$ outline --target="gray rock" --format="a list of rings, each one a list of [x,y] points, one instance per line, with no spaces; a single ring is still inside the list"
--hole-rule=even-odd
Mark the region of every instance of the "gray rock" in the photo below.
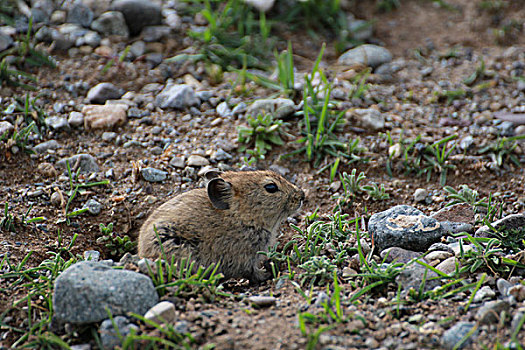
[[[142,168],[140,172],[144,180],[150,182],[159,182],[164,181],[167,177],[168,173],[164,171],[157,169],[149,167],[147,168]]]
[[[84,260],[89,261],[97,262],[99,260],[100,256],[100,252],[93,250],[88,250],[83,253]]]
[[[134,36],[139,34],[144,27],[148,26],[161,24],[162,17],[161,8],[155,3],[148,0],[115,0],[112,5],[112,9],[123,13],[125,19],[131,35]]]
[[[188,166],[193,167],[200,167],[205,166],[210,164],[208,160],[205,158],[199,155],[191,155],[188,157],[187,164]]]
[[[140,329],[136,324],[131,323],[129,319],[123,316],[117,316],[112,319],[105,319],[101,324],[98,331],[100,336],[100,340],[104,349],[105,350],[110,350],[122,345],[122,340],[124,340],[132,331],[136,333]]]
[[[235,106],[232,111],[233,114],[236,115],[241,114],[246,112],[248,107],[246,103],[242,102],[241,102]]]
[[[508,301],[502,300],[497,300],[495,301],[491,301],[487,302],[478,310],[476,314],[476,318],[480,324],[489,324],[498,322],[500,318],[500,312],[508,312],[510,309],[510,305]]]
[[[425,215],[418,209],[405,205],[400,205],[374,215],[369,219],[368,230],[373,236],[376,247],[381,251],[390,247],[399,247],[414,251],[424,251],[434,243],[438,242],[445,232],[438,221]]]
[[[10,122],[6,121],[0,121],[0,136],[2,136],[5,134],[10,134],[14,129],[14,127]]]
[[[525,313],[523,310],[515,313],[512,319],[511,324],[511,330],[514,334],[514,332],[519,332],[518,329],[518,327],[522,327],[521,320],[522,322],[523,317],[525,317]]]
[[[221,148],[218,148],[210,157],[211,159],[217,161],[226,161],[232,159],[233,157],[232,155],[226,152]]]
[[[428,196],[428,192],[427,190],[422,188],[418,188],[414,193],[413,197],[415,202],[421,202],[425,201],[426,197]]]
[[[449,234],[454,233],[459,233],[464,232],[473,233],[474,227],[473,225],[467,223],[457,222],[444,221],[440,221],[441,227],[442,225],[443,230]]]
[[[227,103],[228,102],[221,102],[216,108],[216,110],[219,115],[220,116],[224,118],[233,115],[232,111],[229,107]]]
[[[273,99],[263,99],[257,100],[248,107],[246,114],[255,117],[260,114],[272,114],[274,118],[281,119],[286,117],[290,115],[295,112],[295,105],[293,101],[289,99],[279,98]]]
[[[180,156],[180,157],[175,156],[173,157],[172,157],[169,163],[172,166],[176,168],[183,169],[185,166],[185,158],[184,156]]]
[[[444,348],[448,350],[457,349],[457,350],[462,349],[469,346],[472,342],[478,335],[478,330],[475,330],[471,336],[459,347],[455,347],[474,327],[476,323],[468,322],[458,322],[451,328],[444,332],[443,336],[441,341]]]
[[[351,33],[352,38],[359,41],[363,42],[371,39],[373,35],[373,28],[372,24],[368,21],[364,20],[355,19],[348,22],[348,28]]]
[[[520,91],[525,91],[525,80],[519,79],[518,78],[517,85],[517,89]]]
[[[158,302],[158,296],[150,278],[142,274],[127,270],[117,270],[98,262],[83,261],[73,265],[63,272],[55,281],[53,297],[53,307],[58,321],[79,324],[84,324],[102,321],[108,317],[107,308],[113,316],[123,315],[132,312],[142,315],[151,307]]]
[[[51,15],[54,10],[54,4],[52,0],[38,0],[33,2],[33,5],[31,9],[31,14],[34,23],[48,23]]]
[[[474,139],[472,135],[468,135],[460,140],[459,144],[459,148],[463,150],[468,150],[473,143],[474,143]]]
[[[102,204],[97,201],[93,199],[90,199],[85,203],[84,208],[86,208],[91,215],[99,215],[102,209]]]
[[[81,25],[84,27],[89,27],[93,20],[94,15],[90,8],[83,4],[82,0],[78,0],[73,3],[69,9],[67,17],[67,22]]]
[[[148,310],[144,316],[146,319],[160,324],[163,323],[171,324],[175,323],[176,319],[176,313],[175,306],[172,302],[166,301],[162,301],[154,306]]]
[[[71,126],[75,127],[79,127],[83,125],[84,123],[84,116],[82,113],[74,111],[72,111],[69,116],[68,118],[68,122]]]
[[[512,284],[506,280],[502,278],[499,278],[496,283],[498,291],[502,294],[501,295],[505,297],[508,296],[509,289],[512,287]]]
[[[84,174],[94,173],[99,171],[99,167],[95,158],[88,154],[78,154],[71,157],[63,159],[57,162],[57,166],[61,167],[66,169],[66,162],[69,161],[69,164],[72,170],[75,171],[79,168],[81,173]]]
[[[101,135],[102,140],[108,142],[113,140],[117,137],[117,133],[115,132],[103,132],[102,137]]]
[[[168,26],[148,26],[143,29],[141,34],[142,38],[145,42],[157,42],[166,37],[170,36],[171,32],[171,28]]]
[[[129,32],[124,16],[121,12],[115,11],[109,11],[102,14],[91,24],[91,29],[95,30],[105,36],[113,35],[117,35],[125,37],[129,37]]]
[[[269,296],[252,296],[248,298],[248,300],[253,306],[260,307],[267,307],[271,306],[275,304],[277,300],[275,297]]]
[[[13,39],[8,35],[4,34],[0,32],[0,52],[1,52],[5,50],[10,47],[13,43]]]
[[[456,266],[458,266],[458,268],[461,268],[461,265],[458,259],[454,256],[446,259],[440,263],[436,266],[434,267],[438,270],[444,273],[449,275],[454,272],[456,271]]]
[[[132,57],[134,59],[143,55],[146,51],[146,45],[144,41],[140,40],[139,40],[130,45],[129,53]]]
[[[407,263],[412,260],[421,256],[422,256],[422,253],[412,251],[397,247],[391,247],[384,250],[380,253],[381,258],[385,260],[386,263],[396,262],[397,263]]]
[[[376,45],[368,44],[364,44],[352,49],[347,51],[338,58],[338,63],[342,65],[350,65],[350,66],[358,64],[366,65],[375,68],[382,64],[390,62],[392,59],[392,54],[385,48]]]
[[[476,293],[473,299],[473,302],[481,302],[481,301],[494,298],[496,294],[490,287],[491,286],[482,286]]]
[[[201,101],[207,101],[211,98],[213,97],[213,91],[198,91],[197,93],[196,91],[196,95],[200,100]]]
[[[90,89],[87,95],[87,99],[90,103],[103,104],[108,100],[118,99],[125,93],[122,89],[117,87],[111,83],[104,82],[106,83],[100,83]]]
[[[178,30],[181,28],[182,24],[182,20],[179,15],[178,15],[176,10],[168,9],[163,9],[164,21],[168,26],[174,30]]]
[[[179,85],[167,85],[157,96],[155,100],[155,104],[159,107],[164,109],[167,108],[183,109],[191,106],[200,105],[200,100],[196,95],[193,89],[190,85],[184,84]]]
[[[429,291],[440,285],[439,279],[435,279],[438,275],[433,271],[417,263],[413,263],[402,270],[396,278],[396,282],[402,286],[402,289],[406,294],[411,288],[415,290],[419,290],[424,280],[424,291]],[[426,278],[424,277],[426,272]]]
[[[50,128],[57,131],[64,131],[69,130],[70,127],[68,122],[66,118],[57,116],[53,116],[45,118],[44,123],[46,125]]]
[[[49,140],[36,145],[33,149],[38,153],[45,153],[49,150],[54,150],[60,148],[60,147],[59,143],[55,140]]]
[[[497,230],[504,229],[507,231],[512,230],[525,229],[525,214],[512,214],[496,221],[491,224],[493,228]],[[489,238],[493,237],[492,230],[486,225],[479,228],[475,233],[475,237],[482,237]]]
[[[350,114],[354,116],[357,120],[358,125],[362,127],[368,131],[377,131],[383,129],[385,125],[385,119],[383,115],[377,110],[373,108],[366,109],[354,109],[348,112]]]

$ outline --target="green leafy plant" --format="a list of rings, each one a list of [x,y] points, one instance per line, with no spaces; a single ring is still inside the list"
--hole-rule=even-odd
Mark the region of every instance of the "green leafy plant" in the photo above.
[[[485,63],[483,59],[481,59],[481,63],[480,64],[472,74],[463,80],[463,83],[468,86],[472,86],[475,83],[481,80],[485,77],[486,73]]]
[[[262,86],[279,91],[282,95],[293,98],[296,94],[293,56],[292,45],[289,40],[287,50],[284,50],[280,53],[274,52],[276,64],[276,76],[277,80],[275,81],[262,75],[248,72],[245,72],[247,78]]]
[[[474,208],[474,210],[479,210],[479,208],[487,208],[488,205],[486,197],[479,199],[479,195],[478,191],[469,188],[469,186],[465,184],[461,185],[459,191],[449,186],[444,186],[443,189],[448,193],[447,198],[451,200],[446,206],[450,206],[461,203],[465,203],[468,204]]]
[[[498,140],[491,142],[487,145],[478,150],[478,154],[488,154],[497,165],[499,167],[506,163],[510,161],[519,168],[521,165],[519,158],[513,153],[517,146],[517,141],[525,139],[525,135],[518,135],[511,137],[506,137],[498,138]]]
[[[267,151],[271,150],[273,145],[277,145],[279,146],[284,144],[284,143],[280,136],[286,134],[284,130],[287,124],[279,119],[275,120],[272,114],[259,114],[257,117],[247,116],[248,127],[244,127],[242,126],[238,128],[238,142],[244,144],[239,147],[239,152],[245,152],[249,145],[253,145],[254,149],[246,151],[256,159],[263,159]]]
[[[128,235],[121,236],[113,231],[113,223],[108,224],[107,226],[101,223],[100,222],[99,229],[102,235],[96,239],[97,243],[102,244],[109,249],[112,256],[121,256],[125,253],[134,250],[136,246],[136,242],[132,241]]]
[[[368,193],[368,194],[373,200],[378,201],[389,199],[390,196],[386,191],[383,183],[379,187],[376,183],[372,182],[367,185],[363,186],[362,185],[362,189]]]
[[[449,162],[450,155],[457,145],[455,142],[451,147],[447,147],[449,142],[457,138],[457,134],[454,134],[437,141],[432,144],[427,146],[423,155],[426,165],[422,172],[427,174],[427,181],[429,181],[433,171],[440,175],[440,184],[445,185],[446,181],[447,171],[457,167]]]
[[[353,86],[350,92],[349,93],[349,98],[350,100],[355,99],[360,99],[364,97],[364,93],[368,90],[369,86],[367,83],[367,80],[371,72],[371,68],[366,68],[361,72],[354,77],[353,82]]]
[[[305,262],[297,267],[303,270],[298,276],[302,285],[304,285],[308,283],[312,285],[315,284],[324,285],[331,278],[332,274],[337,272],[337,265],[330,259],[325,256],[313,256]]]
[[[29,147],[28,142],[29,137],[34,130],[36,130],[35,122],[31,122],[30,124],[23,128],[19,131],[15,128],[12,135],[8,138],[8,133],[6,132],[2,135],[0,135],[0,142],[5,140],[5,147],[8,149],[12,149],[13,146],[15,146],[27,153],[31,154],[35,152]]]
[[[204,58],[224,68],[240,67],[245,59],[249,68],[266,68],[265,58],[272,52],[273,42],[269,37],[270,31],[270,24],[266,19],[265,14],[261,12],[256,20],[256,15],[252,9],[241,0],[229,0],[225,3],[215,2],[213,7],[211,0],[205,0],[200,14],[208,21],[207,27],[201,31],[190,30],[188,34],[201,42],[201,53],[197,58]],[[203,2],[193,1],[195,5]]]
[[[70,217],[76,216],[81,214],[87,211],[89,209],[85,208],[80,209],[70,212],[69,209],[70,205],[76,197],[76,195],[85,191],[85,188],[96,186],[105,185],[109,184],[109,180],[105,180],[97,182],[86,183],[82,183],[78,181],[80,172],[80,167],[75,174],[72,171],[68,160],[67,159],[66,165],[69,181],[69,191],[67,192],[68,198],[65,209],[65,214],[66,220],[69,225],[70,221]]]

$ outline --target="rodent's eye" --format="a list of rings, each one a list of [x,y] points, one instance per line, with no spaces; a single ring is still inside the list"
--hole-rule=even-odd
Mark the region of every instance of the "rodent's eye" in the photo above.
[[[278,191],[279,190],[278,186],[274,183],[271,183],[264,186],[267,192],[272,193],[274,193]]]

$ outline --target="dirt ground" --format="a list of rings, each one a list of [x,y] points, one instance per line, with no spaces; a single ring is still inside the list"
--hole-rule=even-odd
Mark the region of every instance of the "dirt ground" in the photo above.
[[[32,250],[28,266],[36,266],[47,257],[46,252],[57,248],[58,231],[66,246],[77,233],[72,252],[79,255],[88,250],[99,250],[104,258],[119,259],[95,239],[100,236],[99,225],[113,223],[116,232],[136,239],[139,228],[150,211],[177,193],[197,186],[197,181],[189,181],[183,171],[167,165],[172,156],[191,154],[208,155],[217,148],[219,139],[235,147],[228,151],[235,157],[227,163],[235,169],[241,163],[241,155],[236,152],[237,126],[245,124],[244,120],[211,124],[219,115],[204,113],[210,107],[202,106],[199,121],[191,126],[181,118],[186,112],[153,110],[148,120],[131,119],[116,131],[123,142],[103,141],[100,133],[74,129],[69,132],[49,132],[43,140],[56,139],[61,148],[41,155],[13,154],[6,149],[0,159],[0,206],[8,202],[9,212],[18,219],[31,207],[29,217],[43,216],[47,219],[39,224],[20,225],[15,232],[0,231],[0,259],[8,254],[11,263],[18,263]],[[405,138],[419,135],[428,140],[437,140],[455,132],[462,137],[472,134],[475,144],[480,145],[486,141],[483,130],[474,135],[469,127],[484,117],[489,127],[493,127],[494,112],[525,108],[523,93],[513,93],[516,83],[507,75],[515,61],[524,69],[525,28],[498,38],[495,31],[511,21],[525,19],[525,6],[522,0],[509,0],[503,12],[493,13],[480,9],[481,0],[449,0],[454,9],[440,8],[435,2],[423,0],[402,1],[399,9],[379,14],[370,2],[351,3],[350,7],[358,18],[373,19],[374,38],[392,52],[394,58],[403,68],[394,74],[392,81],[372,83],[368,93],[373,97],[359,107],[375,106],[388,115],[385,130],[398,137],[403,129]],[[179,319],[187,322],[198,347],[215,343],[215,349],[304,349],[307,341],[298,328],[297,313],[312,308],[291,282],[270,281],[254,287],[238,281],[226,284],[226,291],[243,295],[273,295],[278,301],[274,307],[259,309],[244,301],[225,298],[207,304],[195,299],[175,301]],[[454,298],[438,301],[427,300],[401,307],[401,317],[396,317],[384,299],[391,299],[396,292],[392,290],[363,296],[357,305],[350,306],[347,312],[364,317],[364,324],[355,316],[350,323],[338,324],[320,336],[319,346],[326,349],[380,348],[429,349],[440,348],[441,333],[456,322],[467,318]],[[59,67],[35,70],[40,86],[40,104],[51,116],[54,103],[64,103],[62,114],[66,115],[84,102],[86,91],[80,88],[76,97],[65,86],[81,80],[91,87],[100,82],[110,82],[128,91],[139,91],[149,83],[164,84],[164,77],[157,71],[151,71],[144,61],[113,68],[105,75],[98,73],[108,59],[93,54],[70,57],[64,53],[54,53]],[[371,160],[367,163],[342,164],[341,171],[349,172],[354,168],[365,173],[368,180],[384,184],[390,196],[389,200],[375,201],[363,196],[345,210],[352,217],[367,216],[399,204],[413,205],[429,214],[445,206],[445,194],[435,174],[430,181],[395,171],[393,178],[387,174],[388,144],[379,133],[353,129],[348,124],[345,131],[352,138],[359,137]],[[107,186],[92,187],[77,197],[71,206],[79,208],[91,197],[104,204],[102,212],[95,216],[85,214],[72,218],[70,225],[63,221],[64,208],[51,203],[51,195],[58,189],[64,192],[69,188],[61,169],[49,176],[38,170],[42,163],[55,164],[58,160],[79,153],[88,153],[95,156],[101,168],[101,176],[91,180],[103,180],[105,171],[113,169],[114,175]],[[457,169],[449,173],[446,184],[456,188],[465,183],[484,196],[497,193],[506,214],[524,212],[525,169],[511,165],[495,170],[486,168],[487,159],[456,161]],[[284,146],[274,148],[258,166],[262,168],[277,165],[290,170],[288,176],[307,193],[307,201],[296,218],[300,226],[304,226],[304,217],[318,209],[321,216],[327,216],[333,208],[336,189],[330,185],[328,172],[320,174],[301,158],[278,159],[280,155],[295,149],[297,145],[289,140]],[[468,100],[451,104],[430,102],[437,82],[444,80],[454,87],[477,68],[480,56],[484,58],[487,68],[499,74],[494,87]],[[492,348],[496,339],[505,342],[510,334],[503,323],[482,332],[473,348]],[[140,163],[169,171],[171,175],[162,183],[150,183],[135,177],[134,169]],[[305,66],[316,58],[321,43],[311,46],[294,43],[294,53],[305,58]],[[0,313],[26,293],[22,287],[0,296]],[[162,43],[168,57],[182,49],[183,37],[176,37]],[[418,188],[426,188],[435,199],[429,203],[413,203],[413,193]],[[407,321],[412,316],[422,314],[423,321],[435,322],[440,326],[427,330]],[[173,137],[179,141],[156,156],[150,152],[153,147],[163,145],[163,139]],[[21,90],[1,87],[1,109],[9,97],[26,93]],[[219,96],[228,90],[205,82],[207,76],[200,74],[203,89],[216,89]],[[266,89],[256,88],[251,96],[241,99],[248,101],[270,94]],[[6,314],[16,322],[24,317],[24,310],[15,308]],[[292,239],[294,231],[284,223],[281,243]],[[327,71],[336,64],[335,54],[328,44]],[[291,135],[299,135],[298,117],[289,121]],[[487,112],[473,114],[467,109],[475,101]],[[425,66],[435,67],[430,76],[422,77],[420,70]],[[441,59],[452,48],[460,54],[458,58]],[[125,148],[121,145],[127,140],[137,140],[141,145]],[[457,114],[452,125],[443,124],[442,119]],[[356,289],[348,283],[343,285],[346,296]],[[9,347],[12,335],[0,340],[2,346]],[[525,148],[522,142],[517,154],[523,159]],[[417,60],[416,52],[423,53],[428,61]],[[8,288],[8,281],[0,281],[0,288]],[[315,295],[323,289],[316,288],[311,292]],[[176,131],[168,135],[168,125]]]

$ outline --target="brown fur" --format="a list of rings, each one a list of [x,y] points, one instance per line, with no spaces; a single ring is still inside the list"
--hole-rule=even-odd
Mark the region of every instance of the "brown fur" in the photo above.
[[[269,246],[275,245],[280,223],[299,209],[304,199],[304,192],[273,171],[248,171],[240,172],[207,173],[209,181],[206,188],[195,189],[177,196],[162,205],[152,213],[142,226],[139,236],[138,249],[139,257],[157,258],[162,254],[154,230],[155,226],[161,239],[164,251],[170,260],[172,255],[178,260],[190,256],[199,265],[207,266],[213,263],[220,263],[220,271],[226,278],[241,277],[257,282],[267,279],[270,273],[260,268],[265,258],[256,252],[267,250]],[[271,193],[264,187],[273,183],[279,188],[275,193]]]

